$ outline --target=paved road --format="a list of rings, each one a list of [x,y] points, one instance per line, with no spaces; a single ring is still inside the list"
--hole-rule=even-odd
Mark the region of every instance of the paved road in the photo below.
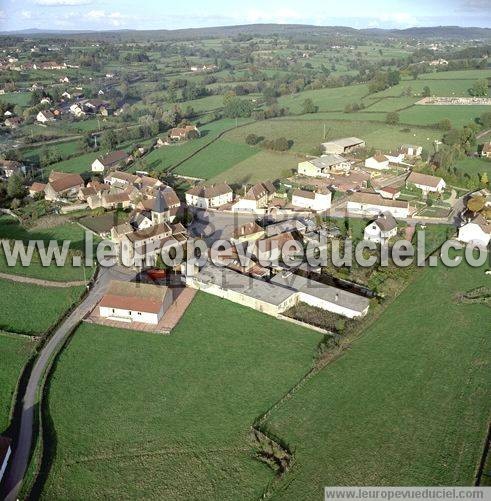
[[[102,297],[111,279],[129,280],[135,275],[128,270],[117,267],[109,269],[101,269],[98,278],[90,292],[82,302],[59,327],[54,333],[39,354],[31,373],[24,394],[22,405],[20,430],[17,442],[14,448],[9,468],[5,482],[6,501],[15,501],[18,496],[30,457],[33,435],[33,427],[38,388],[53,356],[60,350],[71,331],[97,303]]]

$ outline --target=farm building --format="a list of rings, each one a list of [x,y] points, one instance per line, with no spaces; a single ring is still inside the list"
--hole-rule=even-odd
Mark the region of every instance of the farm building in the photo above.
[[[481,155],[482,157],[491,158],[491,142],[489,142],[484,144],[482,149],[481,151]]]
[[[170,139],[179,141],[200,136],[200,132],[198,128],[192,125],[187,126],[174,128],[169,131],[169,137]]]
[[[123,150],[119,150],[104,156],[99,157],[91,164],[91,168],[93,172],[103,172],[110,169],[120,167],[126,164],[129,159],[129,155]]]
[[[318,191],[294,190],[292,193],[292,206],[299,207],[309,209],[315,211],[325,211],[329,209],[331,205],[331,201],[332,195],[329,190]]]
[[[458,233],[458,240],[462,242],[479,246],[485,247],[489,244],[491,237],[491,222],[489,222],[480,214],[476,216],[476,217],[459,228]]]
[[[425,195],[431,192],[436,192],[441,193],[445,190],[446,185],[445,181],[440,177],[424,174],[416,172],[411,172],[411,173],[406,180],[406,186],[413,185],[422,190]]]
[[[370,216],[377,215],[384,212],[390,212],[394,217],[407,218],[409,214],[409,206],[408,202],[386,199],[375,193],[358,192],[351,195],[347,203],[347,208],[348,212]]]
[[[345,138],[342,138],[322,143],[321,146],[325,154],[340,154],[347,153],[356,149],[365,147],[365,142],[361,139],[354,137],[349,137]]]
[[[68,173],[64,173],[52,171],[49,177],[49,181],[46,186],[44,191],[45,193],[45,199],[49,201],[60,201],[69,198],[73,198],[77,196],[80,189],[85,185],[83,180],[79,174]]]
[[[103,297],[99,304],[99,314],[101,317],[124,322],[138,322],[157,325],[165,312],[172,305],[172,291],[168,287],[149,284],[125,282],[123,281],[111,281],[107,292]]]
[[[368,168],[379,170],[388,170],[389,168],[389,160],[386,156],[379,153],[375,155],[366,159],[364,165]]]
[[[369,300],[366,298],[341,289],[326,285],[289,272],[283,273],[275,275],[271,281],[272,284],[278,285],[296,292],[297,296],[297,301],[350,318],[361,317],[367,314],[369,307]]]
[[[320,157],[307,160],[299,163],[297,169],[298,174],[311,177],[330,177],[331,174],[336,173],[347,173],[351,168],[351,163],[338,154],[327,154]]]

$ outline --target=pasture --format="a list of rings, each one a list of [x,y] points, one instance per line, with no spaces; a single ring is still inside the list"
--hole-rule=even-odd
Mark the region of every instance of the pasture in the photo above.
[[[34,286],[28,283],[20,283],[7,280],[0,280],[0,330],[31,335],[40,335],[56,323],[63,313],[79,299],[85,287],[58,288]]]
[[[30,355],[35,344],[33,340],[18,335],[0,332],[0,352],[2,355],[2,370],[0,370],[0,436],[9,424],[9,419],[11,408],[12,398],[16,389],[18,379],[24,366]]]
[[[310,368],[314,349],[320,338],[318,334],[204,293],[198,293],[179,324],[169,337],[84,324],[78,329],[57,364],[49,386],[48,405],[56,436],[56,451],[45,487],[41,495],[42,499],[113,498],[217,499],[258,498],[273,476],[272,470],[255,459],[247,436],[255,417],[265,411]]]
[[[444,119],[449,119],[454,128],[459,128],[467,124],[476,122],[481,115],[489,110],[490,106],[469,105],[465,106],[425,105],[416,105],[412,107],[404,110],[399,113],[401,123],[420,125],[430,125],[435,124]]]
[[[491,353],[489,338],[489,308],[483,304],[456,304],[455,295],[487,283],[483,270],[462,265],[456,268],[447,268],[440,263],[438,267],[421,270],[415,279],[351,347],[344,355],[328,365],[302,387],[294,396],[273,412],[266,425],[295,451],[296,463],[275,492],[274,499],[315,499],[322,495],[324,485],[472,485],[476,467],[480,459],[489,413],[489,382],[488,361]]]

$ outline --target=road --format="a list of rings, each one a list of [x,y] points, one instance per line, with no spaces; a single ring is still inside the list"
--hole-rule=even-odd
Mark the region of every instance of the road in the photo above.
[[[19,434],[17,442],[14,447],[5,482],[6,501],[13,501],[17,499],[30,458],[33,436],[33,429],[36,405],[38,401],[38,390],[46,371],[54,357],[62,347],[67,338],[73,329],[97,303],[102,298],[111,279],[128,280],[134,277],[134,273],[119,267],[102,268],[94,285],[87,296],[56,330],[39,354],[33,367],[26,387],[22,402],[21,419]]]

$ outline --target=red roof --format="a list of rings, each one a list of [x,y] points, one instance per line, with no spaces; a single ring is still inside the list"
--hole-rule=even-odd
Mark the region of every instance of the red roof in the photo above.
[[[106,294],[100,302],[100,306],[104,307],[128,310],[152,313],[159,313],[162,307],[162,303],[163,302],[147,298],[131,297],[120,296],[112,294]]]

